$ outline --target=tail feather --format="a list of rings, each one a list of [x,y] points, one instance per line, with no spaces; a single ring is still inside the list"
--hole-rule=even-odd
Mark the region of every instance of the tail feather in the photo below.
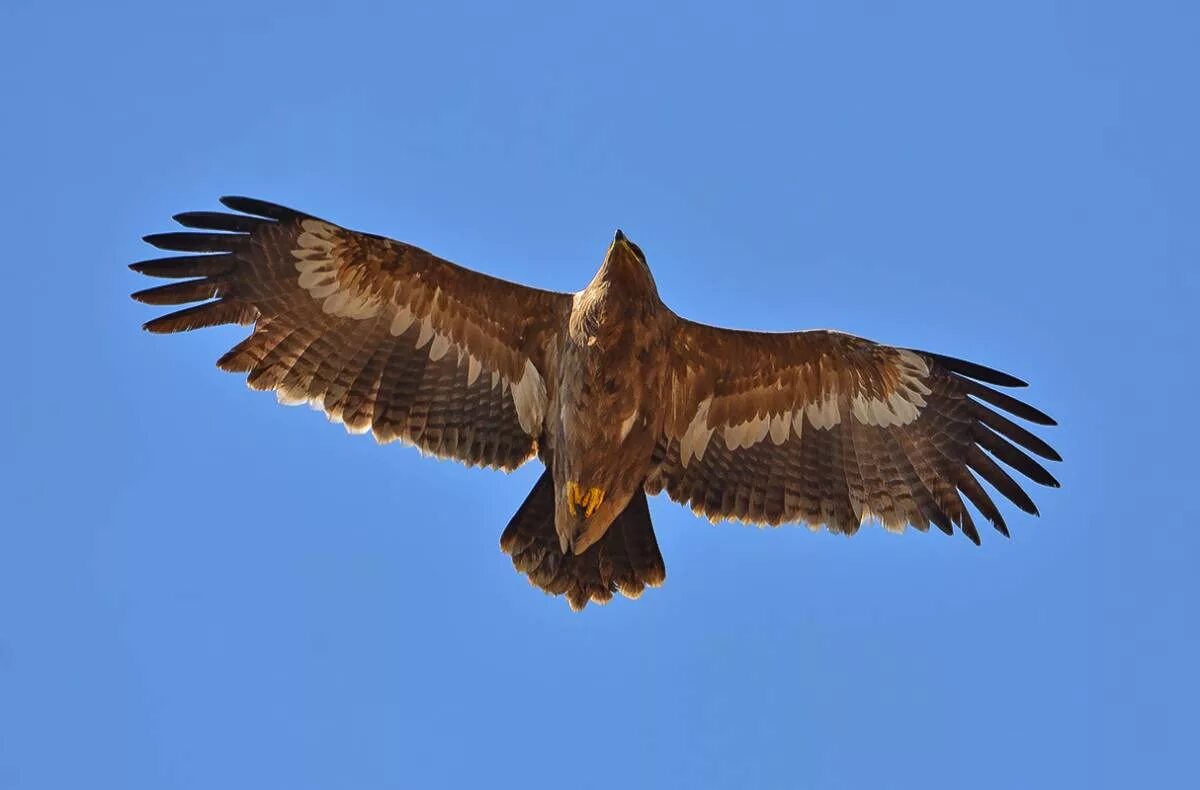
[[[553,595],[565,595],[572,609],[579,612],[590,601],[606,604],[617,591],[630,598],[638,598],[647,586],[659,586],[665,581],[665,566],[654,535],[645,493],[639,490],[602,538],[581,555],[563,555],[554,526],[554,485],[548,469],[539,479],[504,531],[500,541],[501,549],[511,556],[515,568],[528,576],[530,583]]]

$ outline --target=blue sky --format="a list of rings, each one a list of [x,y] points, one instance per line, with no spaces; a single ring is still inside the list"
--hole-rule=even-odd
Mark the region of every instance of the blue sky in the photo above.
[[[0,788],[393,788],[427,786],[951,787],[1182,786],[1194,769],[1197,645],[1195,413],[1200,111],[1195,101],[1200,15],[1194,4],[1093,2],[686,4],[342,4],[197,4],[9,4],[0,23],[0,161],[5,283],[4,515],[0,527]],[[496,541],[539,472],[484,473],[348,435],[308,409],[284,409],[212,364],[244,331],[233,327],[162,339],[137,328],[155,312],[126,298],[145,283],[124,265],[154,255],[138,238],[229,193],[258,196],[409,241],[498,276],[569,291],[587,283],[617,226],[644,247],[668,305],[699,321],[772,330],[827,327],[980,361],[1029,379],[1028,399],[1061,420],[1045,434],[1063,454],[1061,491],[1036,490],[1040,520],[1008,510],[1012,540],[864,530],[852,540],[797,528],[712,527],[661,497],[650,504],[669,574],[665,588],[577,615],[517,577]]]

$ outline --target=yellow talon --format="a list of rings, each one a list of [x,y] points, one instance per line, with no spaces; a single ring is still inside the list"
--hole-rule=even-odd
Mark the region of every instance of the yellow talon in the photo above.
[[[566,487],[566,496],[569,513],[576,516],[576,505],[584,509],[584,518],[590,518],[603,502],[605,493],[603,489],[596,487],[591,487],[585,491],[576,482],[567,482]]]
[[[593,487],[587,492],[585,506],[586,508],[584,517],[589,518],[593,515],[602,503],[604,496],[604,491],[597,487]]]
[[[566,487],[566,497],[569,514],[573,516],[576,515],[576,500],[579,488],[577,484],[573,482],[567,482]]]

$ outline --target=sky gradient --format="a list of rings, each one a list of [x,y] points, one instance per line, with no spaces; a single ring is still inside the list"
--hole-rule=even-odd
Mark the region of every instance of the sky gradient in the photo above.
[[[646,4],[355,4],[196,4],[9,4],[0,15],[0,166],[8,349],[0,538],[0,786],[3,790],[492,787],[1183,787],[1194,773],[1197,643],[1196,301],[1200,291],[1200,110],[1195,102],[1200,14],[1194,3],[1017,2],[1000,4],[866,2],[661,6]],[[1005,507],[1012,540],[988,530],[979,549],[962,537],[863,529],[853,540],[793,527],[712,526],[660,496],[650,506],[669,575],[665,587],[577,614],[527,584],[497,547],[500,532],[538,476],[536,463],[507,476],[423,458],[412,449],[350,436],[308,408],[284,408],[213,364],[246,330],[230,327],[164,338],[139,331],[159,310],[132,302],[127,293],[153,284],[124,265],[156,255],[139,236],[172,229],[172,213],[217,208],[220,194],[248,194],[407,241],[496,276],[565,291],[585,286],[618,226],[645,250],[665,302],[683,316],[765,331],[826,327],[979,361],[1032,382],[1020,395],[1062,423],[1041,433],[1062,453],[1061,490],[1034,489],[1040,520]]]

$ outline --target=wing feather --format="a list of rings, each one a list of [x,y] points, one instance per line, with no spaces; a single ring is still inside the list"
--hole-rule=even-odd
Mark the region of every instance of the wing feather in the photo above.
[[[1035,408],[1010,396],[968,379],[962,379],[962,388],[968,394],[1021,418],[1034,423],[1051,427],[1057,423],[1052,418]]]
[[[404,440],[436,455],[511,470],[535,453],[554,365],[555,336],[570,310],[571,296],[521,286],[463,268],[411,245],[348,229],[279,205],[244,197],[225,197],[220,201],[235,212],[193,211],[174,216],[188,231],[151,234],[144,239],[154,247],[188,254],[136,262],[130,268],[143,274],[180,281],[134,293],[135,300],[158,305],[198,304],[148,322],[145,329],[156,332],[175,332],[226,323],[255,324],[253,333],[219,358],[219,368],[246,374],[251,388],[275,391],[283,404],[311,403],[352,432],[373,431],[378,441]]]
[[[136,272],[156,277],[178,279],[196,277],[210,277],[225,274],[231,271],[236,264],[236,258],[230,254],[179,256],[146,260],[132,264],[128,267]]]
[[[1025,382],[1004,372],[953,357],[886,346],[841,333],[825,331],[772,334],[719,329],[680,319],[678,335],[672,344],[672,398],[656,464],[645,486],[651,494],[661,490],[711,519],[732,519],[771,525],[795,521],[853,535],[863,520],[874,519],[895,532],[910,524],[923,532],[931,525],[950,535],[955,525],[976,544],[981,540],[964,497],[1002,534],[1009,534],[1002,514],[980,479],[1019,508],[1036,515],[1034,501],[999,464],[1004,463],[1038,484],[1057,487],[1055,477],[1017,446],[1050,460],[1061,458],[1047,443],[988,406],[1040,425],[1054,425],[1048,414],[991,387],[1024,387]]]

